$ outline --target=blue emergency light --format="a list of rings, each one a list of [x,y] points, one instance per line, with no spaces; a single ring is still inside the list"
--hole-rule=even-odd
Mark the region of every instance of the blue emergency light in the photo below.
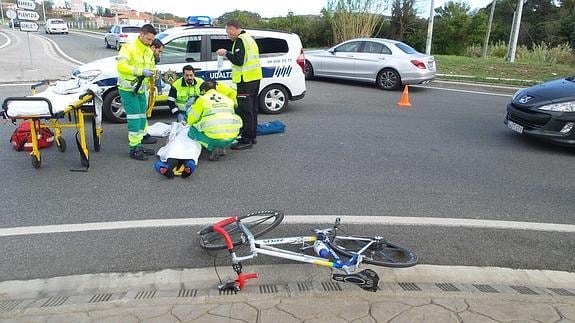
[[[213,22],[211,17],[205,16],[189,16],[186,21],[187,25],[196,26],[211,26]]]

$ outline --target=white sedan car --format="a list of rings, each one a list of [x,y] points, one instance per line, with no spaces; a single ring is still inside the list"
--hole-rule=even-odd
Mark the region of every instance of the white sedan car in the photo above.
[[[305,51],[306,65],[305,73],[307,80],[315,76],[363,81],[376,83],[379,88],[386,90],[395,90],[406,84],[423,84],[431,82],[435,78],[436,72],[435,57],[419,53],[408,45],[398,41],[378,38],[363,38],[349,40],[326,50]]]
[[[65,21],[61,19],[48,19],[46,22],[45,26],[44,26],[46,34],[62,33],[67,34],[69,33],[68,27]]]

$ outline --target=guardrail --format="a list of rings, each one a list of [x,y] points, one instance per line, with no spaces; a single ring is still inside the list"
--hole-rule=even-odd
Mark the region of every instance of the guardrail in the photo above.
[[[116,25],[112,23],[103,22],[105,23],[94,21],[66,21],[69,28],[81,30],[88,30],[106,32],[108,31],[110,27]],[[160,32],[170,28],[177,27],[174,25],[152,23],[153,26]]]

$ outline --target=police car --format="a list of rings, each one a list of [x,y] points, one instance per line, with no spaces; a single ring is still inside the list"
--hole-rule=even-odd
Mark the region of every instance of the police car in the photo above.
[[[167,105],[167,97],[171,83],[181,76],[183,66],[192,64],[198,77],[215,80],[233,85],[231,81],[231,63],[225,58],[219,64],[216,51],[221,48],[231,50],[232,42],[227,36],[224,28],[211,27],[211,17],[189,17],[187,26],[171,28],[155,36],[162,41],[165,46],[159,62],[156,67],[161,73],[163,87],[159,91],[156,100],[156,105]],[[268,30],[245,29],[258,43],[263,74],[263,78],[260,83],[259,98],[260,113],[277,114],[285,110],[289,102],[303,98],[306,92],[304,71],[305,61],[301,40],[297,34],[285,32]],[[103,115],[111,122],[125,122],[125,114],[116,85],[117,81],[116,56],[92,62],[78,67],[72,72],[75,77],[89,80],[104,89]]]

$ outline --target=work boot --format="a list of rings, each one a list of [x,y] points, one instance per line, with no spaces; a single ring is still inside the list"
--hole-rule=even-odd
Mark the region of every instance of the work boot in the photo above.
[[[155,138],[154,138],[148,134],[145,134],[141,142],[143,144],[153,144],[157,143],[157,139]]]
[[[181,175],[182,178],[186,178],[190,176],[195,171],[196,165],[194,161],[192,160],[190,160],[186,162],[184,166],[185,166],[183,171]]]
[[[155,150],[153,149],[142,147],[140,147],[144,153],[148,156],[154,156],[155,154]]]
[[[253,140],[251,139],[244,140],[240,139],[235,143],[231,145],[230,149],[235,150],[240,150],[251,149],[253,146]]]
[[[143,160],[144,161],[148,159],[148,157],[141,147],[137,147],[135,148],[130,150],[130,157],[133,159],[139,160]]]
[[[159,160],[157,160],[154,165],[155,170],[161,174],[162,175],[168,178],[173,178],[173,173],[168,164]]]
[[[211,152],[208,158],[211,161],[218,161],[220,156],[224,156],[224,152],[223,148],[219,147],[215,147]]]

